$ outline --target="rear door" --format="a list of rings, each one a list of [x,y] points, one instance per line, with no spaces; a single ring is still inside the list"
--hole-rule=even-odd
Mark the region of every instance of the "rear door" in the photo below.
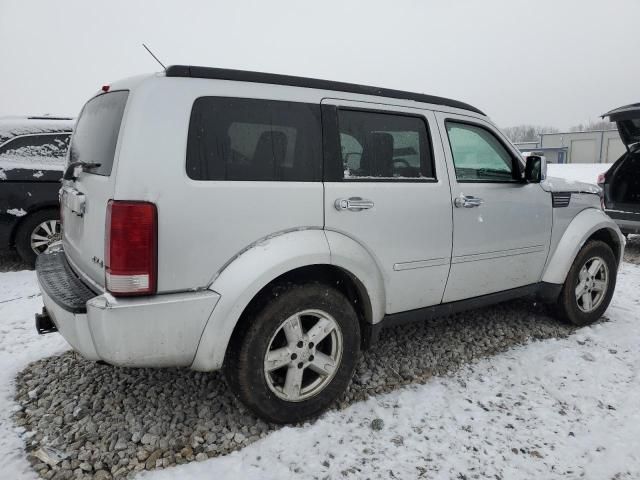
[[[386,314],[414,309],[440,303],[449,269],[451,252],[452,229],[450,189],[441,146],[437,141],[433,145],[433,132],[437,132],[433,112],[388,105],[373,104],[336,99],[325,99],[322,103],[322,112],[325,147],[325,228],[345,235],[355,240],[371,253],[383,274],[387,296]]]
[[[77,179],[64,187],[61,193],[63,229],[63,246],[67,257],[85,279],[101,288],[104,287],[104,256],[105,222],[107,203],[113,196],[115,181],[114,161],[117,154],[118,140],[129,92],[124,89],[99,95],[88,101],[81,112],[71,140],[69,155],[70,162],[98,163],[97,168],[87,169],[79,175]]]
[[[487,121],[466,116],[437,112],[438,123],[443,140],[451,179],[453,210],[453,248],[451,269],[444,297],[445,302],[470,298],[536,283],[540,279],[549,248],[552,222],[552,208],[550,194],[544,191],[539,184],[529,184],[521,182],[518,156]]]

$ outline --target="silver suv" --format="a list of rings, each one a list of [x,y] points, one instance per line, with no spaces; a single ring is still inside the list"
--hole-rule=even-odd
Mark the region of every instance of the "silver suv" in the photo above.
[[[45,307],[35,320],[40,333],[59,331],[82,356],[120,366],[153,367],[181,366],[203,371],[224,369],[228,383],[241,400],[263,418],[273,422],[295,422],[318,414],[347,389],[361,350],[375,342],[382,328],[520,297],[533,296],[556,305],[559,317],[580,326],[595,321],[605,311],[613,293],[624,241],[617,226],[601,211],[598,187],[544,178],[546,167],[538,156],[526,161],[480,110],[461,102],[433,96],[306,78],[189,66],[171,66],[163,73],[127,79],[108,86],[84,105],[71,141],[68,166],[62,191],[63,249],[38,258],[37,270]]]

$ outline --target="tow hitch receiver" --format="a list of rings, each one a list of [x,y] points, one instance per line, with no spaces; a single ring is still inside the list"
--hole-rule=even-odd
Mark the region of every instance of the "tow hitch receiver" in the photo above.
[[[46,309],[43,306],[42,313],[36,313],[35,316],[36,329],[40,335],[57,332],[58,330],[56,326],[49,315]]]

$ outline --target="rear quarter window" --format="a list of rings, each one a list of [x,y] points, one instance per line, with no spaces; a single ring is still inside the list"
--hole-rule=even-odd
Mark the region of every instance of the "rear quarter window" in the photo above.
[[[189,177],[195,180],[263,181],[320,181],[322,172],[321,125],[319,105],[293,102],[221,97],[201,97],[195,101],[192,109],[188,139],[186,168]]]
[[[86,173],[109,176],[112,169],[117,141],[124,111],[129,93],[128,91],[122,90],[99,95],[90,100],[83,108],[79,117],[71,142],[69,154],[70,162],[98,163],[100,166],[90,170]]]

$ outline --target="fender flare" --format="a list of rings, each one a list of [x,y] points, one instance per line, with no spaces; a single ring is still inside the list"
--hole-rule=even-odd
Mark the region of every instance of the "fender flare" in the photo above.
[[[253,244],[229,262],[215,278],[209,289],[220,295],[220,299],[208,319],[203,331],[191,368],[200,371],[211,371],[222,367],[228,345],[234,330],[244,310],[261,289],[280,276],[297,268],[313,265],[334,264],[342,268],[363,285],[369,298],[376,299],[375,314],[381,318],[385,310],[380,311],[378,298],[381,279],[380,272],[376,276],[366,264],[372,261],[368,253],[358,244],[351,240],[357,247],[344,240],[336,243],[338,250],[334,256],[336,262],[332,263],[332,254],[325,231],[321,229],[306,229],[283,232],[274,236],[270,236]],[[366,265],[359,265],[363,260]]]
[[[542,282],[557,284],[563,284],[577,254],[588,239],[596,232],[600,230],[608,230],[617,246],[619,251],[614,253],[621,263],[625,241],[617,225],[601,210],[594,208],[588,208],[577,214],[570,223],[563,234],[545,268],[542,278]]]
[[[363,246],[352,238],[336,231],[325,230],[326,237],[329,244],[331,255],[331,264],[341,268],[354,277],[363,287],[369,300],[370,311],[367,316],[368,323],[375,324],[382,320],[385,314],[386,299],[384,278],[380,267],[372,254]]]

